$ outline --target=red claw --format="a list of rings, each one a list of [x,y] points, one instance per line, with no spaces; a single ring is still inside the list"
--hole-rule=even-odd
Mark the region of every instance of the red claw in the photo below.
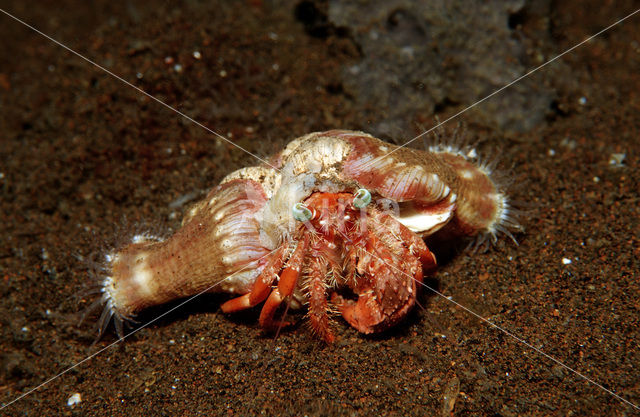
[[[349,300],[336,296],[334,298],[344,319],[360,332],[367,334],[383,331],[393,326],[403,319],[415,303],[418,286],[422,283],[423,268],[429,270],[435,267],[435,258],[421,239],[387,216],[379,215],[370,222],[372,231],[367,235],[365,249],[353,249],[360,252],[358,262],[355,269],[357,275],[349,282],[353,283],[351,287],[358,297],[357,301]],[[400,241],[391,236],[401,236],[406,238]],[[355,259],[352,255],[349,259]]]

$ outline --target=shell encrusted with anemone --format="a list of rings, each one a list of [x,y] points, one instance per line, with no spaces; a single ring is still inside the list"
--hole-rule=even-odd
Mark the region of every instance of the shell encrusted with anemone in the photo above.
[[[338,313],[357,330],[364,333],[381,332],[402,320],[414,305],[424,275],[436,267],[436,259],[422,239],[439,231],[449,239],[479,236],[495,237],[497,233],[517,228],[504,193],[492,180],[489,170],[460,150],[442,147],[424,151],[395,146],[361,132],[335,130],[309,134],[294,140],[265,164],[241,169],[230,174],[201,201],[188,211],[179,230],[167,240],[139,238],[107,257],[106,275],[101,282],[103,313],[98,324],[102,333],[112,318],[121,337],[123,322],[131,319],[144,308],[205,292],[225,292],[238,295],[222,305],[222,310],[229,313],[262,304],[259,321],[264,330],[272,330],[287,324],[276,318],[279,307],[306,308],[310,328],[328,343],[334,340],[331,316]]]

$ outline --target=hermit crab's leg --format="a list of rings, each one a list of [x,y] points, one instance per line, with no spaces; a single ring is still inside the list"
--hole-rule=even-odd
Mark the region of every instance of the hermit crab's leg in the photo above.
[[[230,300],[222,304],[221,308],[224,313],[230,313],[250,308],[255,306],[265,300],[268,296],[271,290],[271,285],[284,264],[287,245],[283,245],[275,251],[259,276],[257,277],[251,292]]]
[[[272,289],[261,311],[259,322],[261,326],[266,329],[272,329],[289,324],[277,322],[273,319],[275,312],[284,299],[292,294],[297,284],[305,252],[309,238],[305,232],[303,239],[299,241],[285,268],[280,275],[277,287]]]
[[[312,330],[324,340],[328,343],[332,343],[336,339],[330,328],[329,323],[329,306],[327,298],[327,273],[328,271],[327,262],[316,249],[312,254],[312,259],[310,263],[310,269],[308,287],[309,305],[308,314]]]
[[[351,279],[355,279],[356,275],[356,266],[358,258],[358,253],[357,246],[351,244],[346,247],[344,259],[344,265],[343,269],[347,280]]]

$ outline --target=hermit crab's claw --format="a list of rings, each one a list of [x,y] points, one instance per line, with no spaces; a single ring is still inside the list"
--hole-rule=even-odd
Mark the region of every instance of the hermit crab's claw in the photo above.
[[[389,226],[395,226],[394,235],[399,237],[407,229],[387,218],[382,217],[376,222],[371,222],[373,230],[368,234],[365,247],[358,251],[358,261],[355,269],[356,279],[352,280],[352,289],[358,296],[357,300],[346,300],[339,296],[335,296],[333,301],[337,303],[341,314],[348,323],[359,331],[366,334],[381,332],[393,326],[403,319],[415,304],[418,287],[422,283],[423,269],[430,270],[436,266],[435,258],[421,239],[417,237],[409,241],[391,240],[387,235],[384,242],[376,236],[376,232],[389,231]]]
[[[359,261],[358,269],[366,275],[360,278],[367,285],[362,285],[357,292],[358,297],[356,301],[350,300],[338,300],[341,314],[348,323],[359,331],[366,334],[381,332],[393,326],[403,319],[415,303],[417,284],[422,282],[422,267],[414,256],[408,263],[413,264],[409,270],[401,270],[394,265],[391,259],[365,259],[366,257]],[[368,266],[362,263],[369,261]]]

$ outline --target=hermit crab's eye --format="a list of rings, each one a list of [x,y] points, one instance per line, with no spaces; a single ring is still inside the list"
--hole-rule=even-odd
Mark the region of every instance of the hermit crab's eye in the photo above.
[[[304,222],[309,221],[313,216],[312,210],[307,207],[302,203],[296,203],[293,205],[292,212],[293,216],[297,221]]]
[[[370,203],[372,198],[371,194],[368,190],[364,189],[358,189],[354,195],[353,204],[355,208],[361,209],[365,207]]]

